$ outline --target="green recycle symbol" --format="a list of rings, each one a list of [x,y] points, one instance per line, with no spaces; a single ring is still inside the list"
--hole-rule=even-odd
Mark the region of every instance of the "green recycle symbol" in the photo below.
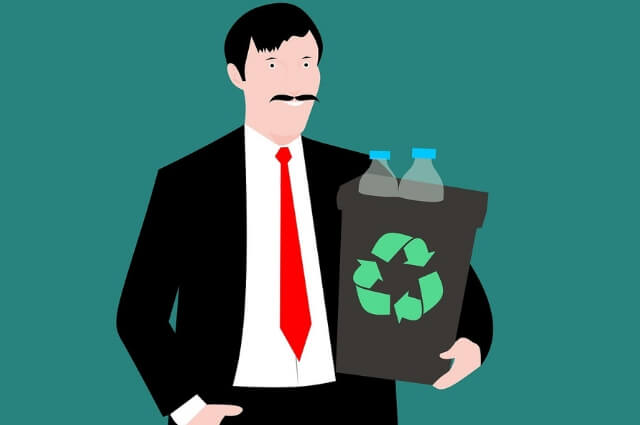
[[[375,244],[371,252],[376,257],[388,263],[402,248],[407,258],[404,264],[413,266],[424,267],[429,260],[435,253],[435,251],[429,251],[425,242],[421,239],[400,233],[390,232],[382,235]],[[438,272],[434,271],[419,278],[418,282],[422,299],[411,297],[408,290],[394,305],[398,323],[403,319],[414,321],[419,319],[430,310],[441,300],[443,293],[443,286]],[[353,280],[356,285],[356,290],[359,301],[364,310],[373,315],[390,315],[391,300],[389,294],[375,291],[371,289],[378,280],[384,280],[375,261],[356,259],[360,264],[353,274]]]

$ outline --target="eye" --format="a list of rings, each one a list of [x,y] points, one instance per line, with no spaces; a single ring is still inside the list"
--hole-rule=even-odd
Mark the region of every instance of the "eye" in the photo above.
[[[310,62],[304,62],[303,65],[306,69],[307,68],[310,66],[309,63]]]
[[[275,63],[271,62],[269,64],[269,68],[273,69],[274,67],[275,69]]]

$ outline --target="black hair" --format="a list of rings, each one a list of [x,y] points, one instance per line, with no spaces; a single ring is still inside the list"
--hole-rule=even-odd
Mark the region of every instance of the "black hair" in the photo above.
[[[319,31],[312,20],[303,10],[296,6],[288,3],[274,3],[261,6],[250,10],[243,15],[232,25],[225,39],[224,50],[227,63],[233,63],[239,71],[243,82],[245,78],[245,64],[251,40],[252,38],[258,51],[278,49],[283,41],[287,40],[292,36],[304,37],[310,30],[318,46],[318,63],[322,54],[323,45]]]

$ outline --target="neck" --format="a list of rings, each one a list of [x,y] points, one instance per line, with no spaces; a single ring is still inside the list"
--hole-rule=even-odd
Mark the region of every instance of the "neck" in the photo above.
[[[245,120],[245,124],[249,126],[273,142],[279,145],[285,145],[291,142],[301,135],[300,134],[288,135],[277,134],[273,133],[271,129],[264,128],[258,123],[248,118]]]

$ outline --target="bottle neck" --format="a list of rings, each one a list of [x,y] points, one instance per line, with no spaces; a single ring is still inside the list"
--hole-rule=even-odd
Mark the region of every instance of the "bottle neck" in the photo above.
[[[414,164],[432,165],[432,158],[414,158]]]
[[[388,164],[388,160],[386,159],[374,159],[373,162],[378,164],[379,165],[390,171],[391,171],[391,169]]]
[[[372,159],[370,167],[368,171],[377,174],[390,175],[394,175],[393,170],[389,167],[387,159]]]

